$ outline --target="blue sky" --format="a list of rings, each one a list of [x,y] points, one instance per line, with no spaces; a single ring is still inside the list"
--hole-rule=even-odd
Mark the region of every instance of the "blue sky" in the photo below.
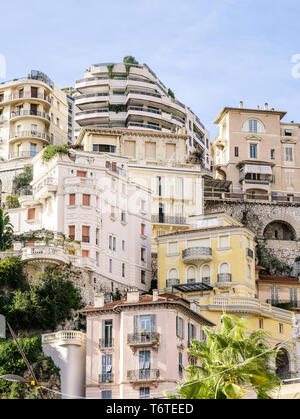
[[[300,122],[299,107],[300,78],[292,78],[292,57],[300,52],[299,20],[300,4],[298,0],[172,0],[91,0],[87,2],[75,0],[53,0],[49,3],[37,0],[1,2],[1,15],[2,43],[0,53],[6,57],[6,80],[26,75],[32,68],[44,71],[60,88],[72,85],[92,63],[122,60],[125,55],[133,55],[139,62],[148,64],[156,73],[165,85],[173,90],[179,100],[185,103],[196,113],[211,132],[212,139],[216,133],[213,121],[224,106],[237,106],[242,99],[246,107],[262,106],[266,102],[276,109],[288,111],[286,121]]]

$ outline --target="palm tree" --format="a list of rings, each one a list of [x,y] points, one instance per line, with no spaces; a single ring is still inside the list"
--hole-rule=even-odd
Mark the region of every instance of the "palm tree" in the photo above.
[[[9,250],[11,246],[13,241],[13,227],[11,223],[10,224],[10,219],[8,214],[4,212],[3,208],[0,208],[0,251],[4,251]]]
[[[204,328],[207,341],[192,341],[192,345],[188,352],[195,359],[200,360],[201,366],[191,365],[186,370],[188,374],[186,380],[178,386],[179,397],[168,394],[168,398],[193,399],[242,399],[248,391],[253,390],[259,399],[272,399],[270,393],[281,384],[281,379],[268,370],[269,363],[275,356],[278,351],[270,350],[266,342],[267,336],[261,331],[256,331],[245,337],[245,320],[234,316],[222,315],[222,326],[220,331]]]

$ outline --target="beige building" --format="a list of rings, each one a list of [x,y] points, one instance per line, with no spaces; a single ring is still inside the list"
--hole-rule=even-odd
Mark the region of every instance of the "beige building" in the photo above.
[[[161,82],[153,71],[145,64],[133,64],[129,66],[123,63],[103,63],[91,65],[84,74],[84,78],[76,81],[76,88],[78,92],[75,103],[79,110],[76,114],[76,121],[80,127],[93,126],[105,128],[125,128],[166,133],[177,133],[183,126],[188,134],[187,143],[188,152],[198,149],[203,153],[203,161],[206,168],[210,169],[209,133],[196,115],[185,105],[176,99],[174,94]]]
[[[45,74],[36,71],[32,71],[27,77],[0,84],[0,189],[10,194],[13,177],[20,172],[24,165],[30,163],[30,159],[40,152],[44,147],[50,144],[66,144],[68,133],[68,107],[66,94],[59,89]]]
[[[81,311],[87,318],[86,377],[86,398],[127,399],[143,399],[165,397],[166,392],[174,393],[178,382],[184,378],[186,367],[192,362],[188,356],[187,350],[191,339],[203,340],[202,327],[214,325],[197,313],[197,303],[191,303],[183,298],[167,293],[159,295],[157,291],[150,295],[140,296],[138,291],[132,291],[127,293],[127,299],[106,304],[102,294],[95,301],[95,307],[89,307]]]
[[[231,181],[230,192],[234,194],[244,194],[250,199],[276,201],[300,201],[300,167],[299,124],[281,122],[287,112],[270,109],[266,103],[263,109],[254,109],[244,108],[242,101],[239,108],[225,107],[214,122],[219,126],[219,133],[212,145],[212,152],[216,179]]]
[[[186,229],[188,224],[187,217],[203,211],[203,177],[206,172],[199,162],[195,163],[188,159],[187,147],[186,142],[189,136],[182,134],[176,134],[123,129],[111,129],[87,127],[82,130],[77,140],[77,144],[82,145],[85,151],[100,153],[108,153],[129,158],[128,170],[130,178],[135,182],[142,185],[152,191],[152,221],[153,227],[152,236],[153,240],[157,235],[182,229]],[[154,241],[152,251],[156,251],[156,245]]]

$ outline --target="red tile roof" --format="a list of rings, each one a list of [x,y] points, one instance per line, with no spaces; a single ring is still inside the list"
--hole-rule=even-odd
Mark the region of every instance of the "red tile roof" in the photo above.
[[[295,283],[299,283],[300,285],[299,279],[294,277],[281,276],[275,275],[260,275],[258,281],[263,282],[277,282],[286,283],[290,282]]]

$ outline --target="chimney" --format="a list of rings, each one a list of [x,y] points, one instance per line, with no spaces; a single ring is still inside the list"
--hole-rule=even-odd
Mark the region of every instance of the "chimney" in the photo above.
[[[127,291],[127,302],[131,303],[135,302],[139,302],[139,298],[140,294],[138,289],[136,288],[133,289],[129,291]]]
[[[240,101],[239,108],[243,108],[243,101]]]
[[[104,307],[105,303],[105,294],[103,293],[97,293],[94,298],[94,307],[100,308]]]
[[[158,290],[153,290],[153,300],[154,302],[158,301],[159,295]]]
[[[266,110],[268,110],[268,103],[265,103],[264,108]]]

